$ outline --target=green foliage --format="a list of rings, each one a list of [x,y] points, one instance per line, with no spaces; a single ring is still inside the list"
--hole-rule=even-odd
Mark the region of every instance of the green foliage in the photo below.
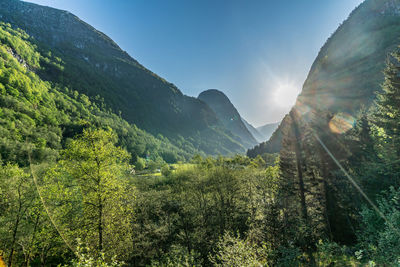
[[[49,57],[45,57],[40,54],[37,47],[33,44],[33,40],[20,30],[13,30],[9,24],[0,23],[0,156],[6,162],[10,161],[26,166],[28,165],[27,152],[31,151],[33,162],[55,161],[59,152],[69,139],[80,133],[89,125],[94,125],[98,127],[111,127],[118,136],[119,144],[128,150],[135,157],[144,157],[148,153],[153,160],[165,156],[165,160],[172,163],[189,158],[190,154],[172,145],[168,139],[158,139],[122,119],[109,111],[104,107],[93,102],[85,95],[61,85],[57,81],[51,82],[44,81],[36,72],[40,73],[39,69],[49,68],[49,64],[60,64],[59,60],[46,52]],[[42,66],[44,60],[48,64]]]
[[[349,248],[345,246],[341,246],[336,243],[332,242],[324,242],[320,240],[317,245],[317,249],[315,257],[317,266],[360,266],[360,262],[356,258],[355,253]]]
[[[56,164],[46,164],[31,166],[31,175],[19,167],[11,164],[0,165],[0,250],[4,252],[4,256],[9,266],[49,265],[53,266],[70,261],[73,256],[72,252],[77,238],[82,238],[89,249],[74,264],[78,266],[104,259],[108,262],[113,262],[114,256],[121,260],[129,259],[132,243],[131,225],[134,219],[133,206],[135,199],[135,189],[129,182],[131,168],[128,164],[129,154],[119,147],[115,147],[116,136],[110,129],[102,130],[86,129],[79,137],[68,142],[67,148],[61,152],[63,158]]]
[[[243,145],[246,148],[254,146],[258,143],[253,136],[249,131],[245,125],[240,115],[228,98],[224,93],[215,89],[210,89],[200,93],[198,97],[201,101],[205,102],[215,113],[218,119],[224,126],[227,129],[237,138],[239,143]]]
[[[201,260],[199,260],[199,254],[193,251],[189,253],[186,248],[178,245],[179,246],[173,246],[167,254],[162,256],[162,258],[160,261],[154,260],[156,261],[152,261],[151,266],[158,267],[158,266],[167,267],[191,267],[202,266],[201,264]]]
[[[182,153],[204,153],[216,155],[244,152],[245,148],[235,138],[217,119],[215,113],[203,102],[195,98],[186,96],[174,85],[147,69],[121,49],[110,38],[91,27],[73,15],[63,11],[30,4],[22,1],[7,1],[0,8],[2,20],[12,23],[12,28],[20,28],[32,34],[33,38],[23,32],[24,39],[36,47],[35,52],[40,54],[44,57],[39,61],[40,67],[36,72],[42,79],[58,85],[62,88],[69,88],[87,96],[89,100],[104,111],[105,106],[120,117],[155,136],[163,143],[172,145],[175,149],[163,149],[161,155],[169,164],[183,159]]]
[[[178,262],[185,262],[193,257],[196,263],[209,264],[209,255],[214,253],[217,244],[226,231],[231,232],[238,232],[244,236],[248,236],[256,245],[264,238],[268,238],[269,227],[273,228],[273,208],[277,176],[279,172],[278,167],[270,167],[266,170],[256,165],[248,157],[237,156],[233,158],[203,158],[196,156],[195,163],[174,166],[174,170],[168,176],[147,177],[138,177],[133,181],[138,192],[135,213],[136,218],[133,232],[138,234],[134,238],[136,255],[132,260],[133,265],[142,265],[152,262],[159,262],[164,264]],[[178,257],[173,247],[178,248]]]
[[[146,166],[146,163],[145,159],[138,157],[135,164],[135,169],[139,171],[143,170]]]
[[[161,169],[161,171],[162,175],[167,176],[169,176],[172,172],[169,166],[170,165],[164,165]]]
[[[150,161],[147,162],[147,168],[152,172],[158,171],[159,167],[160,169],[162,164],[163,164],[162,162],[150,160]]]
[[[100,256],[96,257],[97,258],[92,257],[89,249],[82,246],[82,245],[79,239],[77,248],[75,252],[77,255],[77,259],[72,260],[70,264],[62,266],[65,267],[117,267],[124,266],[124,264],[125,263],[117,261],[114,257],[109,263],[105,258],[105,254],[100,252]]]
[[[5,257],[9,266],[13,266],[16,260],[20,265],[21,263],[18,258],[20,252],[17,247],[22,243],[28,242],[29,246],[29,239],[25,240],[24,235],[30,236],[32,229],[29,225],[29,221],[32,220],[36,212],[35,208],[36,196],[33,187],[31,177],[16,165],[8,164],[4,166],[0,166],[0,240],[0,250],[5,251]]]
[[[236,267],[247,266],[251,267],[262,266],[268,266],[266,258],[267,249],[264,247],[259,247],[254,245],[247,241],[241,240],[240,237],[234,237],[227,233],[225,233],[221,240],[217,244],[216,249],[216,253],[210,256],[210,261],[215,266],[229,266]]]
[[[2,161],[0,168],[0,250],[9,266],[52,266],[68,263],[73,266],[118,266],[124,264],[134,266],[156,265],[161,266],[306,266],[321,265],[356,266],[362,264],[392,266],[399,264],[400,193],[400,77],[400,53],[396,52],[389,58],[384,75],[385,80],[372,108],[361,111],[353,126],[352,120],[342,122],[349,125],[349,132],[333,131],[332,122],[337,115],[352,111],[361,104],[344,110],[345,98],[332,103],[327,99],[301,97],[299,103],[315,108],[311,115],[305,115],[297,107],[285,117],[284,124],[274,135],[272,145],[278,146],[276,140],[282,140],[282,149],[279,156],[265,153],[269,148],[264,144],[249,152],[252,158],[237,155],[230,158],[218,157],[202,157],[203,153],[224,154],[244,148],[215,121],[213,113],[197,100],[182,96],[178,90],[124,54],[107,38],[91,31],[83,31],[112,49],[65,45],[64,53],[45,46],[9,24],[0,23],[0,154]],[[322,50],[304,87],[322,84],[326,91],[345,92],[351,97],[365,95],[361,102],[369,103],[371,99],[366,93],[377,89],[376,82],[381,77],[379,60],[396,38],[398,20],[389,16],[375,16],[355,30],[342,26]],[[348,171],[365,195],[376,203],[381,214],[376,212],[337,166],[338,161]],[[371,14],[366,7],[380,1],[366,1],[355,14]],[[152,132],[156,137],[125,121],[122,116]],[[111,74],[96,65],[118,66]],[[348,77],[350,73],[372,73],[367,77]],[[363,32],[370,33],[383,42],[376,43]],[[326,102],[336,114],[323,111]],[[36,33],[45,38],[50,35],[37,29]],[[170,164],[191,158],[191,163]],[[113,113],[108,107],[118,110],[121,105],[122,113]],[[84,250],[76,238],[81,238],[86,245]],[[149,103],[156,93],[159,100]],[[358,38],[346,40],[350,33]],[[139,175],[132,172],[133,163]],[[334,154],[334,161],[325,148]]]
[[[360,244],[359,259],[363,261],[373,261],[379,265],[395,265],[400,263],[400,190],[392,187],[378,198],[378,207],[385,217],[385,220],[379,216],[374,209],[364,206],[361,213],[362,219],[362,224],[358,234]]]
[[[391,266],[398,264],[399,232],[397,193],[394,189],[400,186],[399,152],[400,142],[399,136],[400,130],[400,80],[399,76],[400,54],[397,50],[390,56],[384,73],[385,81],[382,86],[382,90],[378,91],[375,103],[371,108],[361,110],[357,118],[346,116],[347,120],[335,121],[337,115],[319,109],[308,116],[304,116],[299,109],[292,110],[286,120],[286,128],[281,128],[284,137],[282,141],[283,148],[280,153],[280,173],[277,197],[278,207],[282,210],[283,216],[281,222],[284,226],[280,246],[275,251],[278,265],[294,252],[292,265],[333,264],[344,266],[356,266],[360,264]],[[373,202],[377,203],[378,211],[370,206]],[[347,170],[351,177],[344,174],[343,169]],[[318,243],[318,240],[329,240],[325,243]],[[387,196],[380,196],[383,190]],[[348,130],[342,130],[348,125]]]
[[[129,229],[129,224],[133,217],[132,204],[134,200],[134,188],[128,186],[126,179],[130,168],[128,164],[129,157],[128,153],[119,147],[115,147],[116,137],[111,130],[101,130],[85,129],[80,137],[71,141],[62,153],[62,160],[53,168],[47,172],[44,187],[47,203],[63,203],[51,207],[53,213],[58,214],[59,219],[57,223],[70,230],[67,234],[67,238],[74,240],[79,237],[87,244],[91,251],[104,252],[108,258],[116,254],[120,259],[124,257],[131,244],[131,235]]]
[[[281,267],[290,266],[307,266],[307,264],[305,264],[304,255],[300,247],[299,247],[292,244],[288,246],[282,246],[278,248],[275,252],[277,255],[275,262],[277,266],[283,266]]]

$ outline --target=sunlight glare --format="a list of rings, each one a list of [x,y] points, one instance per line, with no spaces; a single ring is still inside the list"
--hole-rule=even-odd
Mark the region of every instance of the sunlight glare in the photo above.
[[[282,107],[291,107],[295,104],[296,100],[299,90],[294,83],[287,81],[282,82],[282,81],[277,83],[276,89],[273,96],[274,100],[274,102],[278,105]]]

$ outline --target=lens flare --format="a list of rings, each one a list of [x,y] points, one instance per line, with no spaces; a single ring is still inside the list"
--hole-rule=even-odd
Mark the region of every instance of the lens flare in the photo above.
[[[338,113],[330,120],[329,125],[330,130],[334,133],[341,134],[345,133],[354,127],[355,123],[355,121],[354,117],[346,113]]]
[[[356,182],[349,174],[340,163],[328,148],[322,141],[316,133],[314,133],[314,135],[323,148],[331,158],[344,174],[347,178],[359,192],[364,198],[372,207],[382,219],[384,219],[387,225],[400,237],[400,233],[399,229],[395,225],[391,223],[385,215],[374,203],[366,194],[362,189]]]
[[[298,89],[294,83],[287,81],[282,82],[282,81],[277,83],[276,89],[273,96],[274,98],[274,102],[278,105],[282,107],[290,107],[294,105],[296,100],[297,95],[299,90]]]
[[[309,114],[311,110],[311,108],[307,105],[300,101],[302,100],[298,99],[297,98],[296,105],[294,107],[295,110],[302,116]]]

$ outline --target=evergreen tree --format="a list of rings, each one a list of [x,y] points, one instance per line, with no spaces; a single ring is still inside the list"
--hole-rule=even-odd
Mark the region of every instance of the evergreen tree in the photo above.
[[[382,173],[382,177],[386,185],[400,186],[400,166],[399,162],[400,156],[400,51],[395,51],[387,62],[387,66],[384,72],[385,80],[382,86],[382,90],[378,92],[375,104],[375,110],[373,110],[373,122],[377,142],[378,156],[383,160],[384,164]]]

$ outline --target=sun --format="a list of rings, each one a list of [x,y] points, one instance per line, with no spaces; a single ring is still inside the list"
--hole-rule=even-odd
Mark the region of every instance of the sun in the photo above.
[[[294,105],[299,91],[297,86],[292,82],[286,81],[282,82],[278,82],[275,88],[276,88],[273,95],[273,99],[275,103],[279,106],[284,107],[290,107]]]

